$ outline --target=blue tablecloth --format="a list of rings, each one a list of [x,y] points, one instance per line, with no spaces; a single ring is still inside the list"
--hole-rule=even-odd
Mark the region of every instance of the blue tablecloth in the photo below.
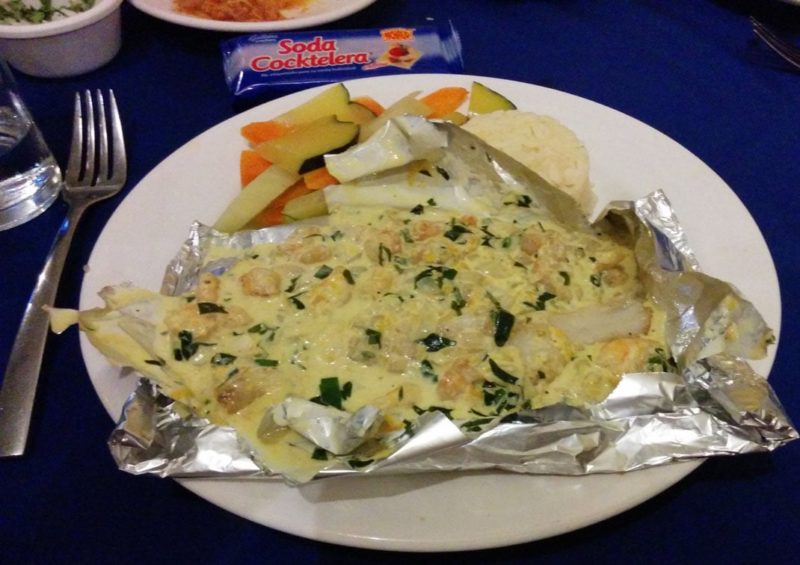
[[[731,186],[758,223],[774,257],[781,284],[783,311],[780,346],[770,380],[790,415],[800,416],[798,291],[800,287],[800,248],[796,231],[800,211],[800,77],[755,39],[747,17],[754,13],[790,29],[800,29],[800,7],[771,1],[649,0],[626,2],[603,0],[441,0],[436,2],[379,0],[364,11],[328,26],[342,29],[425,23],[427,17],[453,21],[463,38],[465,72],[529,82],[585,97],[629,114],[669,135],[705,161]],[[0,562],[227,562],[333,562],[363,560],[402,563],[410,556],[333,546],[282,533],[241,519],[198,498],[170,480],[132,476],[116,470],[105,444],[113,423],[93,392],[79,350],[75,331],[49,339],[28,452],[23,458],[0,460]],[[792,444],[772,454],[713,459],[667,491],[623,514],[581,530],[526,545],[419,559],[494,562],[722,562],[735,563],[796,562],[800,541],[800,444]],[[64,164],[69,140],[73,91],[86,88],[114,87],[125,115],[130,161],[128,190],[177,147],[238,111],[223,81],[219,43],[229,35],[182,28],[151,17],[126,4],[123,11],[123,49],[114,61],[94,73],[71,79],[47,80],[18,76],[22,91],[59,161]],[[0,364],[4,366],[25,302],[65,210],[60,202],[36,220],[0,234]],[[92,208],[81,225],[59,288],[58,305],[77,306],[83,270],[94,242],[122,195]]]

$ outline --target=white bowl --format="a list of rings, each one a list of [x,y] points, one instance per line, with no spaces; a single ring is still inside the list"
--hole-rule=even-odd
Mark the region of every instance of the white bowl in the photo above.
[[[109,62],[118,52],[121,45],[120,0],[96,0],[95,5],[89,10],[48,22],[36,24],[0,24],[0,56],[19,72],[38,77],[62,77],[78,75],[91,71]]]

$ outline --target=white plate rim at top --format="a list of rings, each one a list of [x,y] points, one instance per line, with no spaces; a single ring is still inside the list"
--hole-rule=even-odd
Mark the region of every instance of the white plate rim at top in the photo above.
[[[240,33],[278,31],[310,28],[345,18],[365,8],[377,0],[309,0],[308,6],[300,10],[297,15],[283,20],[248,22],[227,21],[207,19],[178,12],[173,6],[173,0],[130,0],[134,6],[144,12],[159,19],[187,27],[223,32]]]
[[[497,547],[549,537],[601,521],[648,500],[684,477],[700,464],[692,461],[629,473],[578,477],[534,476],[498,472],[417,474],[326,479],[295,489],[278,481],[180,480],[182,485],[212,503],[255,522],[310,539],[364,548],[412,551],[450,551]],[[750,214],[726,183],[698,158],[664,134],[620,112],[576,96],[530,84],[486,77],[435,75],[398,75],[346,82],[353,95],[370,95],[386,104],[413,90],[428,91],[447,85],[469,86],[474,79],[509,97],[521,109],[551,115],[575,131],[590,152],[592,179],[599,198],[598,211],[607,200],[634,199],[660,188],[667,193],[705,272],[734,283],[757,307],[777,333],[780,326],[780,298],[776,271],[766,243]],[[98,291],[105,285],[128,281],[146,288],[159,289],[164,267],[181,245],[193,220],[212,223],[238,188],[238,153],[246,147],[238,131],[247,122],[271,118],[297,105],[324,86],[272,101],[226,120],[185,144],[152,170],[128,195],[109,220],[92,253],[81,291],[81,309],[99,306]],[[82,353],[95,390],[112,418],[118,418],[123,403],[135,385],[135,376],[123,377],[81,336]],[[767,359],[753,364],[756,370],[767,376],[774,360],[774,348]],[[737,226],[720,237],[719,226]]]

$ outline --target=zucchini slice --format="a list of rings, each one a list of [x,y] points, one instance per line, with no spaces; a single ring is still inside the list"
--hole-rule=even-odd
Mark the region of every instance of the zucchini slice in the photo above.
[[[478,82],[473,82],[472,84],[468,109],[470,114],[483,114],[501,110],[513,110],[517,107],[504,96]]]
[[[327,204],[323,190],[317,190],[296,198],[287,202],[283,210],[284,219],[285,223],[326,215],[328,212]]]
[[[286,171],[276,165],[272,165],[259,175],[238,193],[214,224],[214,229],[221,232],[230,233],[241,229],[270,203],[298,180],[298,175]]]
[[[266,141],[256,146],[255,150],[264,158],[289,172],[296,174],[302,174],[317,168],[324,166],[324,155],[343,151],[357,142],[359,134],[359,126],[351,122],[340,122],[335,115],[329,115],[318,119],[283,136]]]
[[[343,84],[339,83],[323,91],[318,95],[274,119],[292,125],[301,125],[309,123],[326,116],[335,115],[346,112],[350,103],[350,94]]]

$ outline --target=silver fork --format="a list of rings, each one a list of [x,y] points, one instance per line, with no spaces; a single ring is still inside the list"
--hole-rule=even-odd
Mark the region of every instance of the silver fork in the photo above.
[[[800,48],[796,47],[781,37],[766,25],[755,18],[751,16],[750,20],[752,24],[754,33],[768,46],[776,53],[795,68],[800,69]]]
[[[76,226],[87,207],[96,202],[111,197],[123,187],[127,173],[127,161],[120,117],[113,91],[108,92],[108,110],[102,92],[97,89],[94,98],[88,90],[83,94],[83,104],[79,93],[75,94],[72,142],[62,195],[68,206],[67,216],[60,228],[40,274],[27,306],[10,354],[0,393],[0,457],[23,455],[25,450],[49,324],[47,308],[53,305],[59,281]]]

